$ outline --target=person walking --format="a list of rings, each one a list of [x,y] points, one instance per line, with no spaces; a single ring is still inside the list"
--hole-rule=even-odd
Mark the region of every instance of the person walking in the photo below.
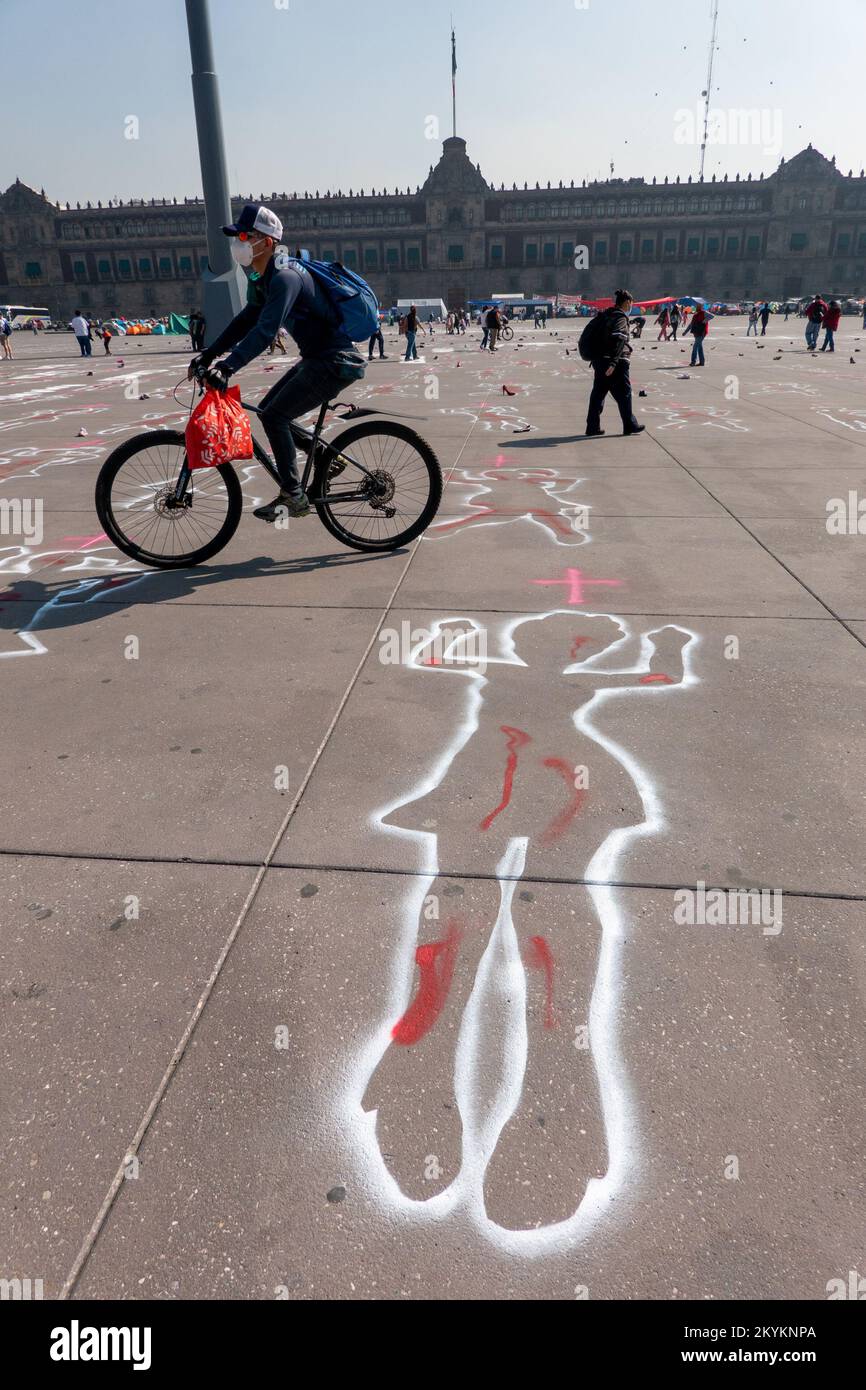
[[[0,320],[0,342],[2,342],[3,359],[13,360],[13,354],[11,342],[12,327],[10,319],[4,315]]]
[[[746,337],[754,330],[755,336],[758,336],[757,330],[758,320],[758,307],[753,305],[749,312],[749,314]]]
[[[805,336],[808,351],[816,351],[817,341],[824,316],[828,309],[828,304],[816,293],[804,311],[807,322]]]
[[[669,317],[672,339],[673,342],[677,341],[677,332],[680,325],[681,315],[679,306],[675,300],[670,309]]]
[[[104,355],[111,355],[110,343],[113,335],[108,325],[103,325],[102,336],[104,347]]]
[[[644,431],[645,426],[639,423],[633,411],[629,366],[630,351],[628,315],[634,299],[624,288],[615,291],[615,305],[596,316],[591,361],[594,379],[589,401],[586,428],[586,437],[598,437],[605,433],[600,427],[602,409],[608,392],[612,395],[619,409],[625,435],[633,435]]]
[[[769,302],[765,301],[760,311],[761,326],[761,336],[765,336],[767,326],[771,312]]]
[[[88,320],[82,316],[80,309],[76,309],[75,313],[69,324],[79,344],[81,357],[88,357],[92,355],[92,348]]]
[[[489,311],[487,315],[486,322],[489,333],[489,350],[491,353],[497,351],[496,343],[502,326],[502,320],[498,306],[493,306]]]
[[[709,316],[703,306],[699,306],[696,310],[691,322],[690,331],[693,337],[693,345],[691,359],[691,366],[705,366],[704,343],[708,330],[709,322]]]
[[[406,326],[407,348],[404,361],[417,360],[418,356],[416,342],[418,331],[424,331],[418,319],[416,306],[412,305],[406,318]]]
[[[819,351],[835,352],[834,337],[835,331],[838,329],[841,315],[841,303],[833,298],[827,308],[822,321],[822,326],[825,331],[825,339]]]
[[[377,331],[371,337],[369,343],[369,356],[368,360],[372,362],[374,355],[374,347],[378,342],[379,356],[380,360],[386,360],[386,355],[384,351],[384,338],[380,321]]]
[[[480,346],[480,351],[486,350],[489,341],[490,331],[487,322],[488,306],[482,305],[479,315],[479,324],[482,328],[482,338]]]
[[[667,341],[670,321],[670,315],[667,306],[663,306],[655,322],[660,328],[660,332],[656,341]]]

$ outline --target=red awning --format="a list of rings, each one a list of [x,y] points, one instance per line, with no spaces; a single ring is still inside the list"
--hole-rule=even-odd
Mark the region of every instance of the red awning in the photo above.
[[[634,307],[641,308],[652,308],[662,304],[673,303],[677,296],[667,296],[661,298],[642,301],[634,301]],[[614,299],[611,297],[598,299],[586,299],[582,301],[585,305],[599,309],[605,309],[614,305]]]

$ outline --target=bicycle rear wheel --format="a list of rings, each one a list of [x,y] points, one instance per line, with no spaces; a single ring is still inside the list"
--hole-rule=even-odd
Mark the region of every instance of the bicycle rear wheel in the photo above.
[[[340,455],[345,466],[336,477],[331,477],[335,459],[331,450],[322,451],[316,468],[314,497],[319,516],[328,531],[347,546],[367,552],[391,551],[409,543],[429,526],[438,511],[442,494],[442,476],[438,459],[428,444],[411,428],[392,422],[359,424],[343,432],[331,442],[331,448]]]
[[[125,555],[143,564],[163,569],[184,568],[199,565],[224,548],[236,530],[242,514],[242,490],[234,469],[228,464],[193,472],[181,506],[174,504],[174,493],[187,454],[183,432],[160,429],[135,436],[121,444],[106,460],[97,479],[95,498],[96,511],[106,535]]]

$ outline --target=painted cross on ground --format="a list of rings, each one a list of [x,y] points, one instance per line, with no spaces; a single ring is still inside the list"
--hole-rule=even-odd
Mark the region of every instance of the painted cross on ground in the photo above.
[[[574,568],[568,568],[565,572],[565,577],[561,579],[531,580],[533,584],[541,586],[565,586],[568,590],[568,597],[566,601],[569,606],[579,606],[585,604],[584,588],[596,586],[619,587],[623,581],[615,580],[592,580],[585,577],[581,570]]]

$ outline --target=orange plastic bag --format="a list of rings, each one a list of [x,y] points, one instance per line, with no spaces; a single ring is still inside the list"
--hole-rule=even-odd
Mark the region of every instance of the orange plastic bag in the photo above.
[[[249,419],[240,402],[239,387],[231,387],[224,391],[208,390],[194,410],[186,427],[185,435],[188,461],[191,469],[216,466],[236,460],[245,460],[253,457],[252,433]]]

